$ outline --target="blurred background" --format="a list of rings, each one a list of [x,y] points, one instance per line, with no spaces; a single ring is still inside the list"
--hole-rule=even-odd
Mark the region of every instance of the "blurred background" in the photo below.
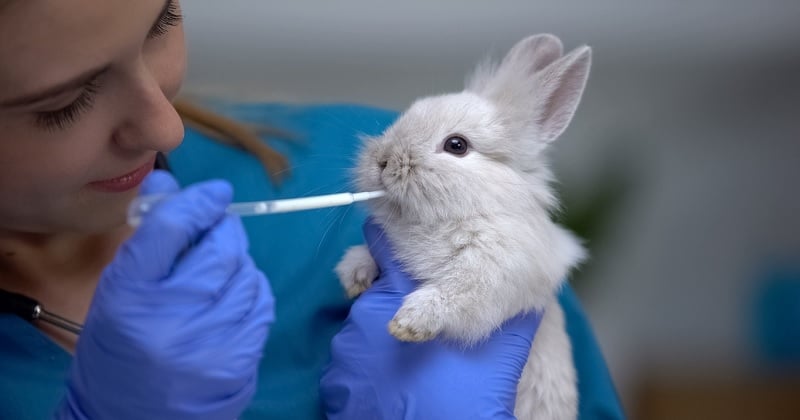
[[[549,32],[561,37],[567,50],[586,43],[594,49],[593,67],[585,96],[572,124],[553,149],[554,166],[567,209],[562,221],[586,237],[594,259],[571,280],[593,325],[628,415],[632,418],[791,418],[800,398],[800,52],[800,1],[677,1],[645,2],[609,0],[603,2],[459,1],[301,1],[193,0],[183,2],[190,57],[184,95],[204,98],[310,104],[345,102],[402,110],[417,97],[459,90],[468,71],[488,53],[499,58],[517,41],[532,33]]]

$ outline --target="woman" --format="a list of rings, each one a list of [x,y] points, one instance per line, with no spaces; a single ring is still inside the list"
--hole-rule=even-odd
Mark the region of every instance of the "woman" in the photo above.
[[[273,297],[267,280],[248,254],[248,241],[240,220],[224,212],[232,197],[231,185],[221,181],[204,182],[181,190],[166,171],[152,171],[160,156],[178,147],[183,137],[182,123],[171,102],[181,85],[186,60],[178,0],[106,0],[44,1],[0,0],[0,252],[0,289],[34,298],[47,310],[84,326],[79,336],[39,321],[33,333],[56,343],[73,357],[56,415],[61,418],[237,418],[255,395],[259,360],[273,317]],[[364,418],[436,415],[436,419],[470,416],[512,416],[515,388],[539,319],[533,315],[517,319],[482,346],[466,353],[435,341],[424,350],[430,356],[416,364],[418,374],[409,379],[406,369],[371,369],[418,354],[419,350],[390,340],[383,325],[374,321],[394,312],[413,283],[402,273],[390,269],[392,257],[373,225],[366,226],[367,236],[384,270],[373,291],[365,295],[334,342],[333,358],[322,383],[321,395],[326,413],[331,417]],[[168,193],[174,195],[152,212],[135,232],[125,223],[126,210],[133,197],[142,193]],[[17,390],[5,389],[0,417],[18,417],[34,411],[36,389]],[[5,357],[29,341],[15,339],[22,327],[15,325],[0,356]],[[7,319],[0,328],[13,328]]]

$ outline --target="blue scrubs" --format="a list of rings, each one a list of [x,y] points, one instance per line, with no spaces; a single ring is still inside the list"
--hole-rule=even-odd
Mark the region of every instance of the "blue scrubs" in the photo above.
[[[241,419],[318,419],[323,418],[318,398],[318,385],[321,371],[328,359],[329,344],[348,312],[349,304],[332,270],[348,246],[363,243],[361,225],[366,215],[363,208],[357,205],[244,219],[250,240],[252,257],[269,278],[276,298],[276,324],[272,327],[262,362],[256,398]],[[172,170],[183,185],[211,178],[228,178],[235,186],[235,200],[244,201],[304,196],[346,191],[351,183],[347,169],[353,166],[359,135],[379,135],[397,116],[396,112],[353,105],[296,106],[277,104],[237,104],[222,107],[226,113],[239,119],[282,128],[298,136],[296,140],[268,139],[269,144],[289,157],[292,172],[280,186],[273,186],[257,160],[247,153],[208,139],[196,132],[187,129],[185,142],[169,156]],[[63,383],[71,357],[26,322],[0,314],[0,419],[46,419],[62,395]],[[572,290],[567,288],[561,294],[579,376],[580,410],[582,419],[617,419],[624,417],[604,361],[586,319]]]

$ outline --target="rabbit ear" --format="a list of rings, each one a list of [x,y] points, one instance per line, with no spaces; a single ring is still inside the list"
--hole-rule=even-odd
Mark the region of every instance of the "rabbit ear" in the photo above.
[[[515,44],[498,66],[488,59],[479,65],[467,81],[467,89],[474,92],[487,93],[498,88],[498,80],[504,76],[525,74],[530,75],[552,63],[562,55],[563,49],[561,41],[552,34],[538,34],[527,37]]]
[[[578,48],[539,71],[535,75],[535,109],[534,116],[540,132],[540,139],[546,142],[554,141],[566,129],[576,110],[584,90],[587,81],[591,63],[591,48],[587,46]]]
[[[527,127],[535,126],[538,140],[546,144],[556,139],[566,129],[576,110],[587,82],[591,61],[591,49],[587,46],[580,47],[562,57],[562,45],[559,39],[549,34],[541,34],[531,36],[517,43],[497,66],[485,63],[479,66],[467,85],[467,90],[478,94],[492,101],[517,125]]]
[[[528,68],[530,72],[535,72],[540,70],[552,63],[562,55],[563,51],[563,47],[561,41],[553,35],[549,34],[540,34],[531,36],[520,41],[510,50],[504,58],[500,66],[513,66],[519,68]]]

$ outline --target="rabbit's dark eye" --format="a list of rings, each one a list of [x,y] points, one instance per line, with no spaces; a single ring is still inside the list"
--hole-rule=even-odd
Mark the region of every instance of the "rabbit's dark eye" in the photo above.
[[[443,150],[446,152],[456,155],[463,155],[467,153],[468,149],[468,143],[466,139],[460,136],[455,135],[449,137],[444,141]]]

